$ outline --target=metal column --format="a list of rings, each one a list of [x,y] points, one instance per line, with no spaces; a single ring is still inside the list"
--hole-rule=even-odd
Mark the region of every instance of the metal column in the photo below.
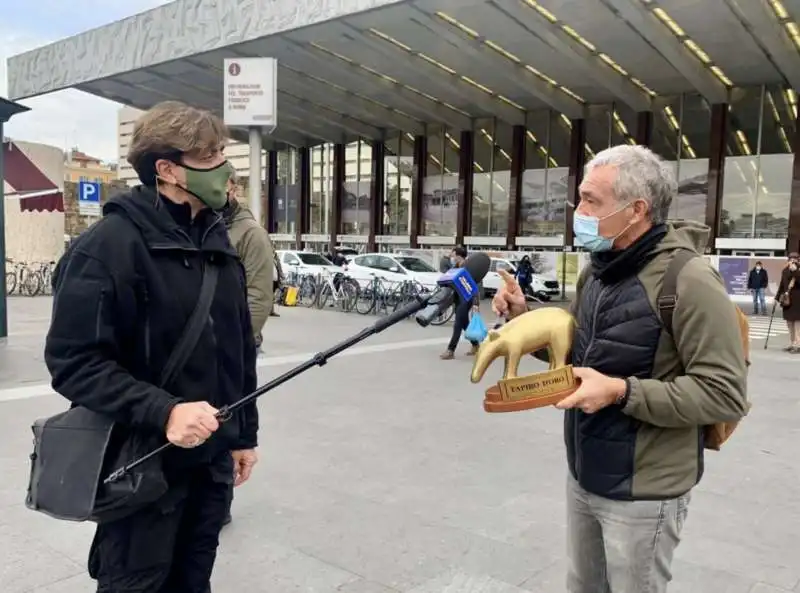
[[[5,283],[6,271],[5,222],[4,169],[4,121],[0,118],[0,259],[2,272],[3,286],[0,295],[0,339],[4,339],[8,337],[8,325],[7,305],[6,282]]]
[[[262,184],[262,143],[261,128],[253,127],[249,131],[250,158],[249,175],[249,206],[252,213],[257,222],[262,225],[262,206],[261,202]]]

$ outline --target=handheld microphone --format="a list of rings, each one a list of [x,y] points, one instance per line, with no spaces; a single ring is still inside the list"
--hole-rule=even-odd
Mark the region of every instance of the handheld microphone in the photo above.
[[[430,323],[457,300],[463,302],[472,300],[478,292],[478,285],[488,273],[491,263],[490,257],[483,252],[475,252],[467,257],[463,267],[449,270],[437,282],[439,287],[432,296],[427,307],[414,316],[418,324],[423,327],[427,327]]]

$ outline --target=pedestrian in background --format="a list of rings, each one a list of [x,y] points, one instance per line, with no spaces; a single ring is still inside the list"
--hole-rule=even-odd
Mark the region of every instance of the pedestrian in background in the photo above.
[[[274,254],[272,244],[266,231],[256,219],[247,206],[237,200],[236,172],[232,169],[227,185],[227,204],[222,212],[231,245],[235,248],[243,267],[246,282],[247,302],[252,328],[255,351],[259,350],[263,341],[262,331],[273,307],[274,286],[273,279]],[[231,492],[224,524],[230,523],[231,517],[230,507],[233,499],[233,489]]]
[[[790,342],[785,351],[796,354],[800,353],[800,254],[791,252],[787,265],[782,272],[781,279],[776,297],[783,310],[783,317],[787,324]]]
[[[450,341],[445,352],[439,357],[443,360],[452,360],[463,331],[469,326],[471,310],[477,312],[479,307],[481,287],[479,289],[472,301],[457,302],[455,311],[453,329]],[[460,246],[453,249],[450,256],[451,263],[454,268],[458,268],[463,267],[467,256],[467,252],[466,248]],[[472,356],[476,354],[479,346],[477,342],[471,341],[471,348],[468,354]]]
[[[748,288],[751,292],[753,297],[753,315],[766,315],[766,291],[769,282],[767,270],[763,268],[762,262],[758,261],[750,272],[748,279]]]

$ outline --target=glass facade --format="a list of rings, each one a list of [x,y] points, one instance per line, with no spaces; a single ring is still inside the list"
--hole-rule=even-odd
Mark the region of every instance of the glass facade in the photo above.
[[[369,233],[369,217],[371,198],[372,166],[372,147],[367,141],[359,140],[345,146],[345,178],[342,207],[342,227],[340,232],[346,235],[365,235]]]
[[[791,193],[796,117],[796,95],[779,86],[764,86],[740,90],[731,102],[726,147],[726,157],[720,234],[724,237],[737,238],[786,238],[788,230],[789,206]]]
[[[518,234],[522,236],[555,237],[564,235],[566,210],[568,197],[569,156],[571,125],[569,119],[550,111],[541,111],[528,114],[527,121],[525,153],[525,162],[522,179],[520,218]]]
[[[411,219],[411,211],[410,207],[412,190],[414,162],[414,137],[410,134],[404,133],[393,139],[386,142],[386,150],[384,168],[384,195],[385,199],[383,235],[403,236],[409,234]]]
[[[277,152],[277,184],[275,188],[275,218],[278,234],[292,234],[296,232],[297,209],[300,202],[300,162],[299,151],[293,148]]]
[[[680,187],[669,211],[669,219],[705,222],[709,204],[709,169],[714,145],[724,145],[719,237],[784,239],[788,231],[796,136],[797,98],[795,92],[779,85],[732,89],[724,140],[712,140],[712,106],[697,93],[655,98],[650,132],[651,148],[673,166]],[[473,118],[470,131],[455,130],[439,124],[426,125],[424,172],[421,182],[420,235],[452,237],[458,232],[458,192],[468,188],[465,236],[505,238],[508,231],[512,170],[521,170],[520,214],[516,236],[554,238],[565,236],[571,140],[573,122],[562,114],[546,109],[526,113],[522,164],[514,163],[514,126],[496,118]],[[415,167],[415,136],[406,132],[391,134],[385,142],[382,189],[384,195],[383,228],[369,229],[370,207],[373,191],[372,141],[356,140],[345,147],[343,199],[340,234],[409,236],[413,225],[411,204]],[[636,143],[637,125],[647,120],[621,104],[589,106],[585,123],[584,157],[589,159],[608,146]],[[327,144],[310,148],[311,200],[309,211],[309,233],[328,234],[333,192],[334,146]],[[277,153],[276,220],[278,233],[295,233],[300,189],[300,152],[294,148]],[[461,162],[462,144],[466,144],[471,154]]]
[[[673,165],[678,183],[678,192],[670,207],[669,218],[675,220],[690,220],[705,223],[708,195],[709,152],[711,145],[711,107],[700,95],[680,95],[663,100],[653,116],[652,149]]]
[[[445,126],[428,126],[426,175],[423,180],[422,213],[422,234],[429,236],[453,236],[456,232],[457,208],[459,185],[459,156],[461,148],[459,138],[450,133]]]
[[[333,145],[325,144],[311,148],[311,188],[309,229],[311,234],[324,234],[329,232],[329,222],[330,206],[332,202],[333,180]]]
[[[511,183],[511,173],[513,134],[512,126],[493,118],[476,121],[473,131],[472,210],[472,221],[471,236],[505,237],[508,229],[509,198]]]

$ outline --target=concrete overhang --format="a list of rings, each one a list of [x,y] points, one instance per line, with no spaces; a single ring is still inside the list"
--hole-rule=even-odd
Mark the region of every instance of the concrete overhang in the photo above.
[[[764,0],[479,0],[228,0],[179,0],[9,59],[9,91],[12,99],[23,99],[71,87],[142,109],[171,98],[222,112],[224,58],[270,56],[278,59],[278,130],[265,140],[267,147],[390,138],[398,133],[425,134],[427,125],[444,125],[455,132],[474,127],[477,121],[492,117],[512,125],[525,124],[527,112],[550,108],[573,119],[585,116],[592,105],[611,105],[629,112],[659,110],[663,98],[682,93],[702,94],[709,103],[726,102],[733,87],[800,81],[800,54],[785,31],[798,15]],[[243,130],[233,130],[234,136],[243,138]]]
[[[30,110],[28,107],[10,100],[0,97],[0,122],[6,122],[10,120],[10,118],[18,114],[26,112]],[[0,141],[2,141],[1,137]]]

